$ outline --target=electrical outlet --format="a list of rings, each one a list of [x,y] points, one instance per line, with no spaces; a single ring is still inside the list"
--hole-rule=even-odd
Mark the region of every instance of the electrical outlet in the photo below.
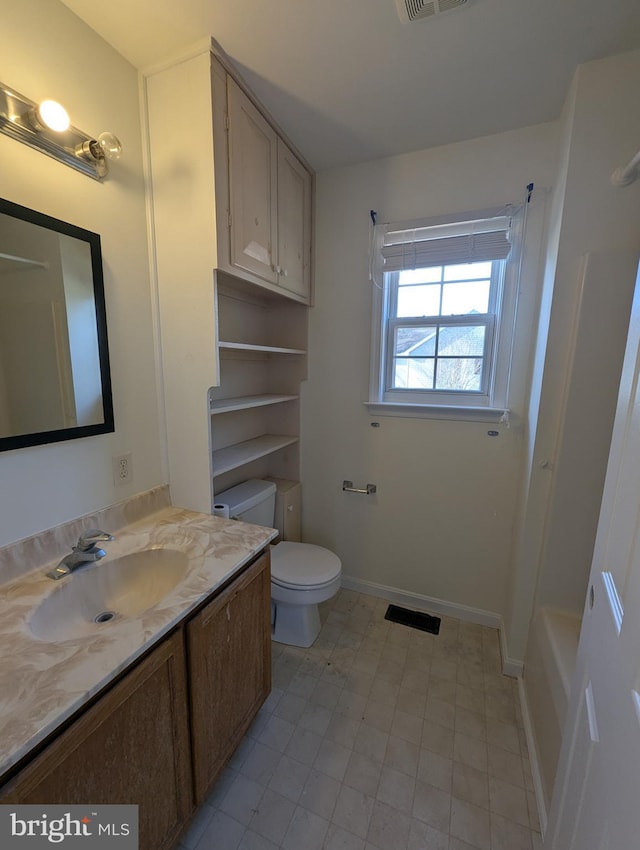
[[[132,456],[130,452],[121,455],[113,456],[112,461],[113,475],[115,487],[130,483],[133,478]]]

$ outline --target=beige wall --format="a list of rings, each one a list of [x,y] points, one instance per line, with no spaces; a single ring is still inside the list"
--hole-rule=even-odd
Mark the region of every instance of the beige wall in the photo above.
[[[552,184],[556,157],[556,125],[540,126],[319,174],[317,184],[316,305],[310,315],[309,381],[303,388],[303,435],[302,456],[304,540],[330,546],[341,556],[347,577],[499,614],[505,611],[511,539],[521,470],[527,369],[516,380],[516,423],[510,430],[500,427],[497,439],[486,436],[493,425],[471,422],[371,417],[363,404],[368,395],[371,292],[368,270],[370,228],[369,209],[376,209],[379,221],[400,220],[478,209],[522,200],[526,185],[533,180],[538,188],[534,230],[540,231],[545,187]],[[528,257],[530,285],[523,292],[522,303],[530,332],[535,320],[536,250]],[[361,487],[369,481],[379,487],[376,498],[344,494],[340,487],[345,477]],[[518,341],[528,364],[529,336],[523,323]]]
[[[101,184],[5,136],[0,136],[1,195],[5,198],[101,234],[116,427],[114,434],[2,453],[0,457],[0,546],[112,503],[163,482],[149,274],[137,71],[57,0],[3,0],[1,37],[2,81],[36,101],[50,95],[65,104],[76,127],[95,134],[108,129],[121,139],[124,150],[122,161],[113,165],[111,176]],[[117,488],[113,486],[111,455],[132,452],[134,476],[131,484]]]

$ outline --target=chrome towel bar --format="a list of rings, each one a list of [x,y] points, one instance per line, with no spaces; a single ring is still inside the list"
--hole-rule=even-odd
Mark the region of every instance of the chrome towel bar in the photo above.
[[[371,495],[376,493],[377,488],[375,484],[366,484],[366,488],[353,488],[353,482],[348,480],[344,480],[343,483],[342,490],[345,492],[350,492],[367,495]]]

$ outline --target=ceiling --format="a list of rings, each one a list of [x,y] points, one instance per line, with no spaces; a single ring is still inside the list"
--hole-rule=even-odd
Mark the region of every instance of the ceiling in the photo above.
[[[472,0],[452,12],[403,25],[392,0],[148,0],[62,0],[138,69],[155,64],[206,36],[213,35],[266,108],[313,167],[318,171],[553,120],[559,115],[573,72],[579,63],[640,47],[640,2],[636,0]]]

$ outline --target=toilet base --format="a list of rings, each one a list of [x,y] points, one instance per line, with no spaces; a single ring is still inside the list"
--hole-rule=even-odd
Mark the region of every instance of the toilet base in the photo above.
[[[294,605],[272,600],[272,639],[277,642],[305,648],[311,646],[319,634],[321,626],[318,605]]]

